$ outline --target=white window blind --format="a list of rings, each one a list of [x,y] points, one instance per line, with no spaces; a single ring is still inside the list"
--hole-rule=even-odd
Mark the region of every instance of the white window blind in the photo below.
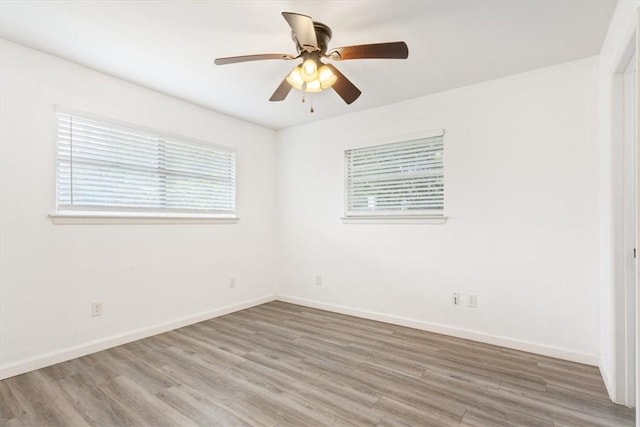
[[[231,214],[235,213],[235,154],[233,150],[217,146],[166,137],[147,131],[87,118],[72,114],[58,112],[57,149],[57,211],[93,211],[160,212]]]
[[[443,141],[443,135],[350,150],[345,151],[346,173],[346,216],[375,215],[425,215],[441,214],[444,206]]]

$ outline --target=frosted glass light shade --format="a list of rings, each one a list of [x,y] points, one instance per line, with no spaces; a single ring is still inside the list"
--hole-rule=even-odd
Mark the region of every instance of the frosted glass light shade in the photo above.
[[[322,89],[326,89],[331,87],[337,80],[337,77],[328,66],[322,65],[318,71],[318,79],[320,83]]]
[[[318,71],[316,63],[313,59],[308,59],[303,62],[300,70],[301,74],[303,80],[308,83],[317,79],[318,77]]]
[[[290,85],[296,89],[301,90],[305,82],[302,77],[301,71],[301,67],[295,67],[286,79],[286,80]]]
[[[321,82],[317,79],[309,82],[307,82],[305,90],[307,92],[311,92],[313,93],[322,91]]]

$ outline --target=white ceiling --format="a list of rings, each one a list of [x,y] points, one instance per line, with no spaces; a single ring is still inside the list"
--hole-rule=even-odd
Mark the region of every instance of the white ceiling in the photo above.
[[[424,95],[598,54],[616,2],[611,0],[392,1],[80,1],[51,2],[2,0],[0,4],[0,36],[167,94],[274,129],[278,129],[409,99]],[[348,107],[332,90],[314,95],[315,113],[310,114],[298,91],[292,91],[284,102],[269,102],[268,98],[293,66],[292,61],[267,61],[219,66],[213,65],[213,58],[256,53],[295,53],[289,27],[281,15],[282,11],[302,13],[330,26],[334,32],[330,47],[403,40],[409,45],[409,60],[358,60],[335,63],[362,91],[361,97]]]

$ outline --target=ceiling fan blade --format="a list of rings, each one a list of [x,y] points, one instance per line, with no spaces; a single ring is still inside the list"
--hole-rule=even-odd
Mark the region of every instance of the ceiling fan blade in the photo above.
[[[311,17],[305,15],[289,12],[281,12],[284,18],[292,29],[293,34],[300,48],[310,47],[314,50],[318,48],[318,45],[314,25]]]
[[[356,86],[331,64],[326,64],[338,78],[332,87],[344,101],[348,104],[353,103],[361,94],[361,92]]]
[[[376,58],[385,59],[404,59],[408,58],[408,47],[405,42],[401,41],[402,42],[394,42],[371,44],[358,45],[342,47],[337,48],[330,51],[327,56],[331,57],[331,59],[340,60]]]
[[[275,60],[273,59],[287,60],[296,59],[292,55],[286,54],[257,54],[255,55],[249,55],[229,57],[220,58],[216,58],[214,62],[217,65],[224,65],[228,64],[245,62],[263,60]]]
[[[292,88],[292,86],[287,82],[286,78],[285,78],[274,92],[269,100],[273,102],[282,101],[285,99]]]

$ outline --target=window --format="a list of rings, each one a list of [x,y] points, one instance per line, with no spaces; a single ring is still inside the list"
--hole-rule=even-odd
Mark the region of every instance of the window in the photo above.
[[[200,142],[189,141],[184,138],[166,137],[152,131],[138,129],[133,126],[110,123],[102,119],[96,120],[58,111],[57,156],[57,212],[76,211],[203,214],[225,215],[232,216],[235,212],[235,153],[232,149]]]
[[[439,132],[438,136],[434,136],[387,144],[349,150],[345,151],[346,189],[346,217],[369,216],[419,216],[442,215],[444,206],[443,143],[443,132]]]

